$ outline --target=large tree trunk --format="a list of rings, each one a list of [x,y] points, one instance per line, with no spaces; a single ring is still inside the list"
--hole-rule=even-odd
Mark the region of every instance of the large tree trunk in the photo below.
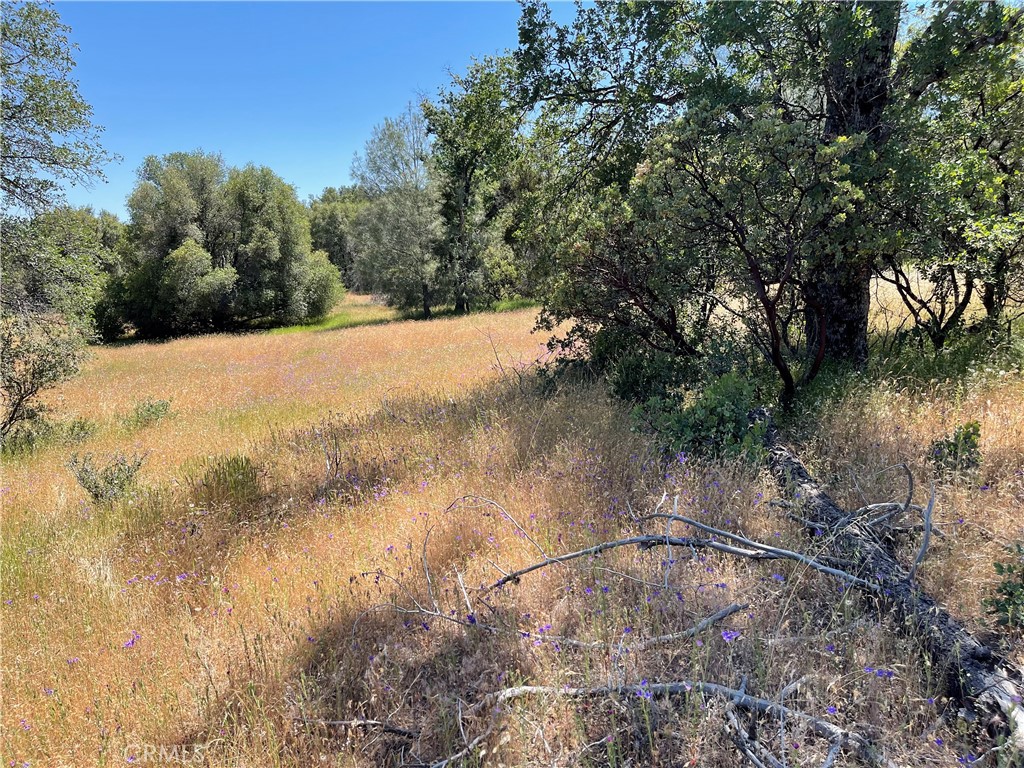
[[[829,141],[841,136],[865,135],[865,145],[850,159],[854,181],[862,186],[870,199],[871,187],[884,175],[874,155],[885,142],[889,135],[883,122],[883,113],[890,100],[890,79],[901,10],[900,2],[873,2],[839,3],[835,5],[832,23],[829,27],[829,58],[825,73],[826,113],[823,138]],[[856,212],[850,216],[845,233],[846,241],[838,254],[821,257],[811,268],[806,284],[805,293],[809,304],[820,306],[824,316],[826,359],[863,367],[867,361],[870,280],[874,258],[863,253],[856,232],[862,222]],[[813,349],[819,341],[819,325],[808,316],[807,340]],[[872,33],[862,29],[854,17],[865,10]]]

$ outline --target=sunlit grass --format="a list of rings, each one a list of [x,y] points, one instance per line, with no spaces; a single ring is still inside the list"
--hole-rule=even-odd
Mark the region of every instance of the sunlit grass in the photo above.
[[[797,567],[682,553],[666,577],[663,551],[627,550],[538,572],[484,601],[479,589],[510,569],[616,535],[667,492],[686,513],[797,549],[808,546],[802,530],[765,502],[777,493],[755,466],[668,460],[598,384],[541,393],[528,378],[500,377],[498,368],[524,367],[546,352],[531,311],[283,334],[218,336],[100,349],[81,377],[54,394],[55,409],[96,421],[98,431],[78,445],[51,444],[4,462],[1,615],[3,627],[2,759],[36,765],[122,765],[148,745],[204,745],[209,766],[400,765],[402,750],[374,733],[353,734],[305,722],[358,717],[386,719],[424,732],[415,749],[426,759],[452,754],[487,726],[486,716],[466,712],[483,693],[521,682],[592,684],[701,677],[772,696],[794,679],[807,678],[795,704],[852,728],[873,728],[898,764],[956,763],[958,732],[937,720],[936,683],[911,640],[900,639],[859,597],[838,594],[835,582]],[[984,628],[983,607],[1003,541],[1024,536],[1024,384],[1018,371],[981,370],[956,386],[853,385],[833,397],[799,447],[812,468],[847,506],[902,497],[899,474],[879,472],[897,461],[909,464],[920,490],[937,481],[936,519],[944,533],[920,571],[921,583],[975,629]],[[508,765],[550,765],[560,753],[616,766],[641,753],[650,764],[736,765],[736,754],[721,730],[721,704],[651,702],[648,708],[527,701],[507,711],[489,746]],[[64,466],[72,451],[108,454],[117,451],[146,453],[141,490],[112,507],[89,503]],[[929,444],[970,419],[980,421],[983,463],[975,475],[939,477],[926,457]],[[645,655],[609,651],[633,638],[677,631],[735,600],[752,606],[703,636]],[[392,608],[414,608],[414,601],[507,630],[506,636]],[[138,427],[129,419],[140,402],[170,400],[170,413]],[[821,764],[821,746],[800,738],[790,764]],[[542,637],[561,634],[599,645],[583,651],[557,647]],[[892,682],[863,673],[866,666],[894,670]],[[507,519],[496,507],[466,494],[495,500],[516,519]]]
[[[320,321],[315,323],[280,327],[270,330],[270,334],[286,334],[305,331],[328,331],[366,325],[373,325],[390,322],[401,318],[399,312],[368,295],[347,293],[331,313]]]

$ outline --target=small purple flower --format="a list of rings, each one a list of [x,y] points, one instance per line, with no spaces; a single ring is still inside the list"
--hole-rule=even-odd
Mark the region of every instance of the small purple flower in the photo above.
[[[134,647],[137,641],[142,636],[136,631],[132,629],[131,638],[123,644],[123,647],[127,649]]]
[[[831,715],[835,715],[837,712],[837,708],[834,706],[829,706],[826,708],[826,712]]]
[[[741,636],[741,632],[732,630],[722,630],[721,635],[725,642],[730,643],[737,639]]]
[[[469,624],[474,625],[477,623],[477,619],[476,619],[474,614],[471,613],[466,616],[466,619]]]

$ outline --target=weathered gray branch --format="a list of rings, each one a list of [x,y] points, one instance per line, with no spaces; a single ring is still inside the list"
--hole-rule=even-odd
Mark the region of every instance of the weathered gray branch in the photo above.
[[[930,655],[937,668],[943,671],[946,690],[953,699],[996,717],[1005,717],[1010,732],[1009,737],[1015,749],[1024,751],[1024,709],[1020,706],[1024,692],[1024,671],[988,646],[981,642],[914,582],[911,574],[883,545],[876,531],[866,522],[853,520],[825,491],[796,456],[779,442],[778,435],[764,411],[754,417],[767,421],[766,440],[769,468],[779,486],[799,501],[808,527],[828,531],[827,544],[831,555],[855,563],[854,572],[863,579],[869,579],[878,589],[865,590],[894,612],[895,624],[899,630],[918,639]]]

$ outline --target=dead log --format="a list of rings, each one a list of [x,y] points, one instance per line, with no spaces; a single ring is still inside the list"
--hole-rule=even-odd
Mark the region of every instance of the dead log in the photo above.
[[[762,411],[754,417],[766,422],[765,442],[768,453],[768,467],[783,492],[790,494],[800,506],[802,522],[807,528],[822,531],[830,556],[854,563],[848,570],[873,586],[870,590],[854,581],[853,586],[879,601],[882,607],[891,610],[900,631],[918,640],[939,670],[943,670],[946,692],[953,700],[993,721],[1006,723],[1010,742],[1017,751],[1024,752],[1024,670],[978,639],[922,589],[909,572],[885,546],[881,536],[867,519],[859,519],[841,508],[811,475],[795,454],[779,442],[777,431]]]

